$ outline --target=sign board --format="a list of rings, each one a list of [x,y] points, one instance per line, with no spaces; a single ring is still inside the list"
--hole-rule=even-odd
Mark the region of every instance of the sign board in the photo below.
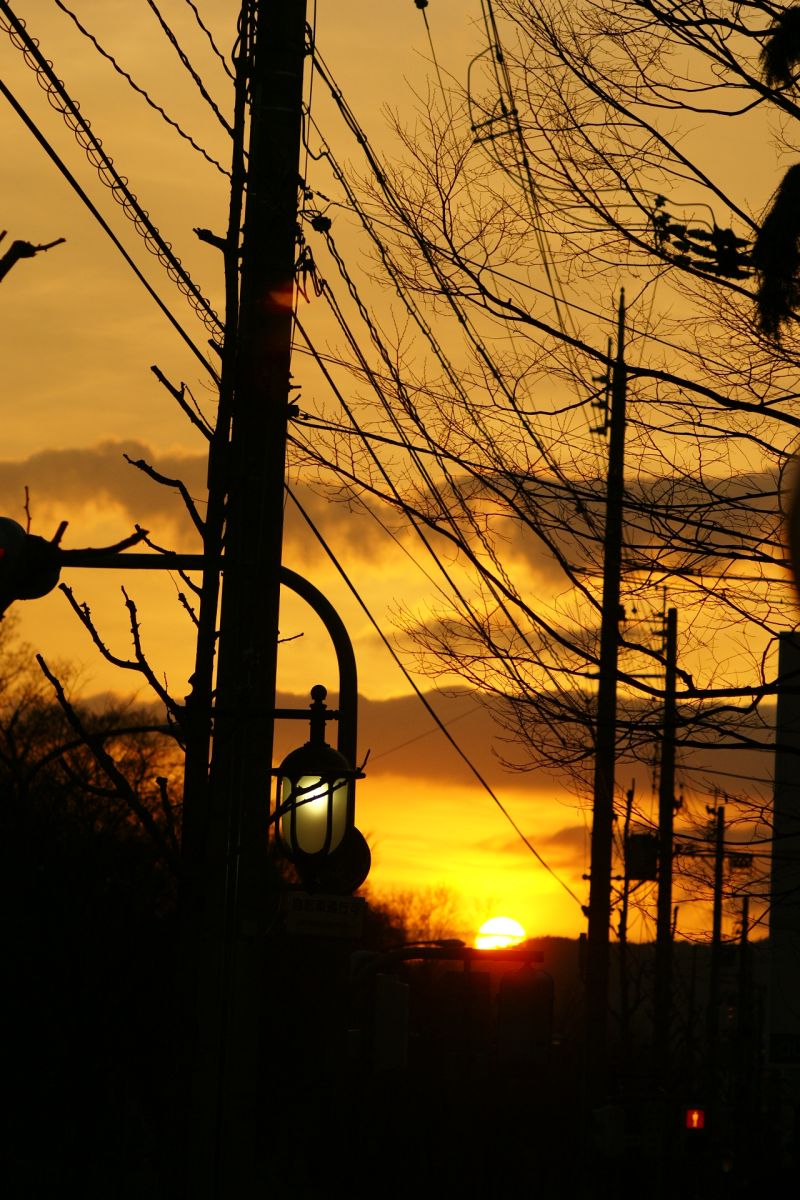
[[[283,904],[286,933],[297,935],[348,938],[354,939],[361,936],[366,902],[363,897],[341,896],[320,893],[314,894],[299,891],[288,893],[284,898]]]

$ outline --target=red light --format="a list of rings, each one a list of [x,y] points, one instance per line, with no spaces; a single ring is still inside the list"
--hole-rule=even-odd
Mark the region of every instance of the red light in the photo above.
[[[691,1130],[700,1130],[704,1129],[705,1123],[705,1110],[697,1108],[688,1108],[685,1112],[685,1128]]]

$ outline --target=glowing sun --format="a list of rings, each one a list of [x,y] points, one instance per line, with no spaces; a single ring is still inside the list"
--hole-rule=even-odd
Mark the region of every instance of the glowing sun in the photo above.
[[[514,919],[499,915],[484,922],[477,934],[475,945],[477,949],[503,949],[515,946],[525,939],[526,932],[522,925]]]

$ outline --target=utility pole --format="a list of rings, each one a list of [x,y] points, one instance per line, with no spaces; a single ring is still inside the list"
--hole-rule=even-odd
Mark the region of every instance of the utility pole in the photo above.
[[[708,811],[714,816],[714,833],[715,839],[712,932],[708,1012],[707,1018],[708,1074],[711,1097],[715,1095],[719,1037],[719,1015],[721,996],[722,906],[725,821],[725,809],[722,804]]]
[[[631,881],[628,851],[633,804],[635,793],[635,780],[632,780],[631,785],[626,794],[626,803],[623,836],[624,857],[622,898],[618,933],[619,947],[620,1028],[620,1034],[623,1064],[627,1067],[629,1055],[629,972],[627,932],[630,886]]]
[[[800,868],[800,683],[800,631],[779,635],[777,711],[776,716],[770,888],[768,1022],[768,1061],[771,1069],[780,1073],[781,1085],[789,1089],[796,1111],[800,1111],[800,1073],[797,1068],[800,1042],[800,1015],[797,998],[800,993],[800,898],[797,885]],[[800,535],[800,506],[794,506],[798,527],[796,532]]]
[[[587,1069],[591,1099],[601,1098],[607,1062],[609,970],[609,940],[611,913],[611,885],[616,747],[616,724],[622,530],[624,486],[625,411],[627,387],[627,372],[624,355],[625,319],[624,290],[619,301],[616,355],[612,370],[605,528],[604,533],[604,558],[596,732],[587,949],[587,990],[586,999]]]
[[[658,1075],[662,1080],[668,1068],[672,1009],[672,969],[673,947],[672,922],[673,833],[675,798],[676,673],[677,669],[677,610],[671,607],[666,614],[665,639],[665,685],[659,784],[659,857],[655,967],[654,1043]]]
[[[202,836],[202,925],[206,937],[198,970],[198,1029],[195,1037],[186,1200],[240,1200],[268,1192],[262,1166],[269,1158],[262,1143],[270,1127],[264,1093],[270,1085],[265,1020],[266,972],[264,934],[268,914],[267,851],[275,703],[287,422],[289,411],[291,334],[294,290],[303,70],[305,53],[306,0],[249,0],[242,6],[242,19],[252,31],[250,71],[250,122],[241,278],[229,439],[225,455],[225,570],[222,588],[212,746]]]

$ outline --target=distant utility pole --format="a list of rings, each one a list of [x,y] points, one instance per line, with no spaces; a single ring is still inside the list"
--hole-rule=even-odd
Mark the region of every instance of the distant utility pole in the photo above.
[[[658,1073],[662,1079],[668,1067],[672,1008],[672,969],[673,947],[672,918],[673,838],[675,799],[676,676],[677,672],[677,610],[671,607],[666,614],[665,639],[665,685],[659,785],[659,855],[655,965],[654,1043]]]
[[[622,895],[618,933],[619,947],[620,1030],[623,1063],[627,1066],[629,1054],[629,1018],[630,1014],[629,985],[629,970],[627,932],[631,877],[628,849],[636,780],[632,780],[631,785],[626,794],[626,802],[623,835],[624,858]]]
[[[194,1049],[186,1196],[192,1200],[240,1200],[269,1192],[261,1171],[269,1156],[262,1142],[275,1130],[265,1103],[271,1030],[265,1028],[266,969],[263,937],[267,917],[266,872],[275,702],[286,447],[295,266],[303,72],[305,56],[306,0],[250,0],[242,6],[242,19],[253,31],[250,71],[250,124],[240,290],[229,442],[223,449],[226,494],[225,571],[222,585],[212,749],[204,824],[193,836],[202,860],[200,896],[205,942],[198,949],[198,1027]],[[228,233],[238,244],[238,229]]]
[[[723,805],[708,810],[714,818],[714,875],[709,1000],[707,1017],[708,1076],[711,1095],[715,1094],[719,1039],[719,1025],[721,996],[722,914],[723,875],[725,846],[725,809]]]
[[[609,443],[604,540],[604,558],[596,732],[587,949],[587,1065],[591,1092],[602,1090],[607,1058],[609,979],[609,941],[611,914],[611,881],[617,720],[617,692],[624,477],[625,423],[627,372],[624,355],[625,321],[625,304],[623,290],[619,301],[616,355],[612,371],[610,411],[608,415]]]

